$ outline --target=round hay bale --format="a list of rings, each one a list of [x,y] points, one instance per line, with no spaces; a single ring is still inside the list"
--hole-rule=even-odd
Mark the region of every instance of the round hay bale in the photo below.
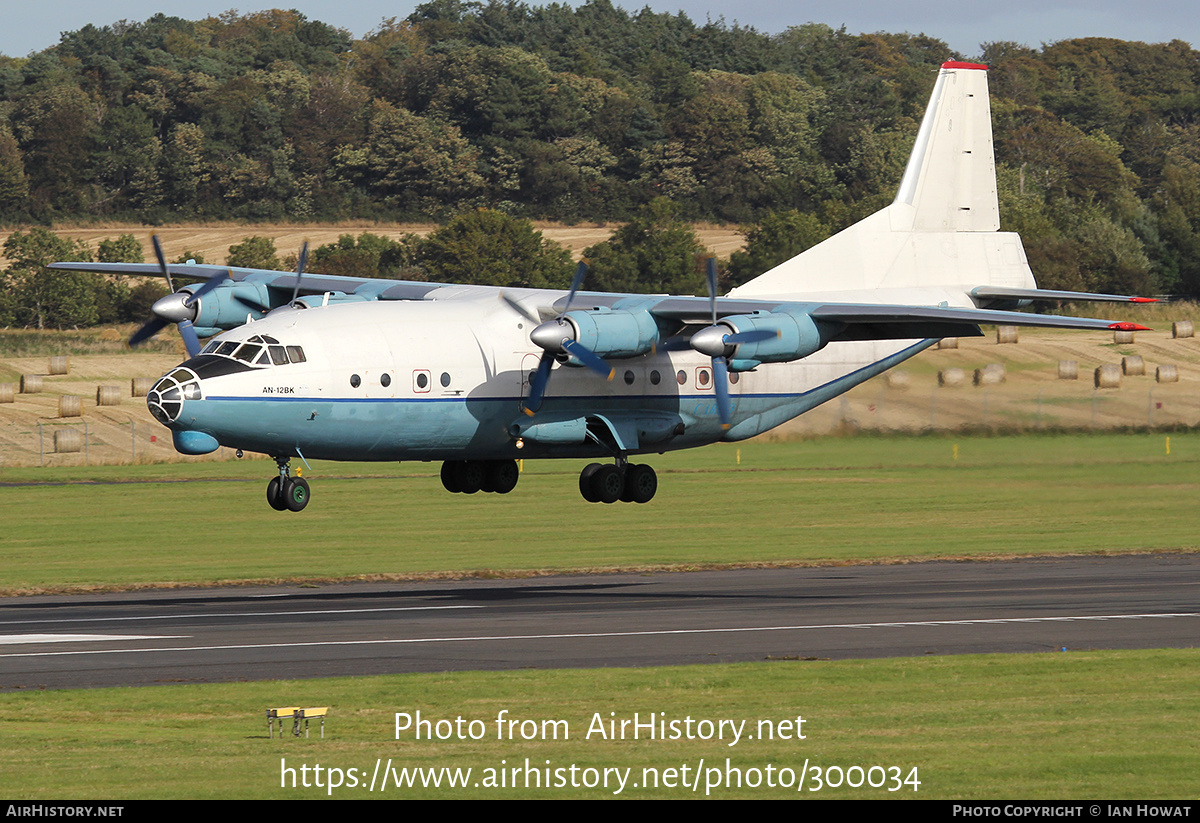
[[[997,344],[1018,343],[1018,330],[1016,326],[997,326]]]
[[[54,437],[54,449],[56,453],[76,453],[82,450],[82,435],[77,429],[62,429],[55,432]]]
[[[1195,335],[1192,321],[1188,320],[1175,321],[1172,325],[1172,337],[1177,339],[1180,338],[1191,338]]]
[[[1076,380],[1078,377],[1078,362],[1074,360],[1060,360],[1058,366],[1058,378],[1066,380]]]
[[[1122,373],[1127,376],[1132,376],[1145,375],[1146,372],[1144,359],[1140,356],[1132,355],[1134,356],[1127,356],[1122,358],[1121,367]]]
[[[15,385],[11,383],[0,383],[0,403],[11,403],[15,402]]]
[[[1174,365],[1161,365],[1156,368],[1156,382],[1161,383],[1171,383],[1179,381],[1178,367]]]
[[[52,356],[49,361],[49,375],[61,375],[69,373],[69,356]]]
[[[1135,342],[1135,333],[1131,331],[1119,331],[1114,331],[1114,343],[1119,344],[1131,344]]]
[[[1105,364],[1096,368],[1094,374],[1094,384],[1096,388],[1119,388],[1121,379],[1121,372],[1120,367],[1114,364]]]
[[[940,349],[959,349],[959,339],[955,337],[950,338],[942,338],[939,342],[937,348]]]
[[[122,334],[118,329],[112,328],[105,328],[100,335],[100,339],[104,341],[117,341],[122,340],[124,336]]]
[[[975,386],[989,385],[993,385],[1005,382],[1006,378],[1006,372],[1003,365],[993,363],[974,371],[973,382]]]
[[[131,379],[131,397],[145,397],[155,382],[153,378],[138,377]]]
[[[959,368],[948,368],[939,372],[938,377],[938,383],[940,387],[953,387],[962,385],[965,380],[965,373],[963,369]]]
[[[910,388],[911,384],[911,377],[907,372],[901,371],[890,371],[886,373],[886,381],[889,388],[897,390],[906,390]]]
[[[58,418],[76,417],[80,417],[82,410],[81,397],[74,395],[63,395],[59,397],[58,408]]]
[[[110,386],[102,385],[97,387],[96,398],[96,402],[97,406],[113,406],[120,405],[121,401],[121,393],[119,387],[115,386]]]
[[[20,393],[25,394],[40,393],[43,389],[43,375],[22,375],[20,379]]]

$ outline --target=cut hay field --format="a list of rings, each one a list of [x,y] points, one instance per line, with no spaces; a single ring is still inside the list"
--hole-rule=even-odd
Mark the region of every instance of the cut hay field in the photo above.
[[[407,223],[403,224],[348,221],[342,224],[309,226],[286,224],[203,224],[163,227],[153,227],[119,224],[101,227],[56,229],[55,233],[74,240],[83,240],[94,248],[100,240],[131,234],[141,241],[146,260],[154,260],[150,234],[158,234],[167,258],[173,260],[188,252],[202,255],[206,263],[221,265],[225,262],[230,247],[251,236],[267,237],[275,241],[280,258],[298,253],[306,240],[312,247],[334,242],[343,234],[357,235],[366,232],[396,240],[407,234],[425,235],[439,227],[433,223]],[[607,239],[621,224],[607,223],[568,225],[536,221],[536,226],[545,237],[567,247],[577,260],[586,248]],[[700,241],[713,253],[724,259],[742,247],[746,238],[737,227],[700,224],[694,227]],[[1,246],[11,232],[0,232]],[[0,268],[9,262],[0,254]]]

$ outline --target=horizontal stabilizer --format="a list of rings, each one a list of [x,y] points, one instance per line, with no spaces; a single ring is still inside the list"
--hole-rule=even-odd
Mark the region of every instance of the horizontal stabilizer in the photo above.
[[[809,313],[817,321],[858,326],[877,324],[894,326],[898,324],[914,327],[910,336],[914,338],[922,337],[919,327],[923,324],[938,323],[982,324],[1091,330],[1111,330],[1134,331],[1149,329],[1137,324],[1099,319],[1033,314],[1020,312],[944,307],[894,306],[874,304],[825,304],[813,308]],[[870,339],[869,334],[858,339]]]
[[[983,286],[971,290],[970,295],[977,300],[1043,300],[1089,302],[1118,302],[1141,303],[1159,302],[1158,298],[1150,298],[1108,294],[1040,289],[1029,289]]]

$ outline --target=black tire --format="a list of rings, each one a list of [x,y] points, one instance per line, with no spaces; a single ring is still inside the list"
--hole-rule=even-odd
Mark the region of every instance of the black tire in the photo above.
[[[283,485],[286,508],[294,512],[299,512],[307,506],[310,498],[310,492],[308,482],[300,477],[295,478],[288,478]]]
[[[267,500],[270,506],[277,511],[283,511],[287,510],[287,506],[282,494],[282,479],[278,476],[271,479],[268,484],[267,491]]]
[[[627,467],[625,477],[624,492],[621,499],[641,504],[649,502],[655,495],[657,490],[657,478],[654,469],[647,465],[632,465]]]
[[[481,490],[485,477],[485,469],[481,461],[465,461],[456,464],[455,473],[455,480],[460,492],[467,494],[475,494]]]
[[[515,460],[501,460],[488,463],[486,474],[487,478],[484,489],[498,494],[507,494],[515,488],[520,478],[520,473]]]
[[[591,479],[596,471],[603,467],[601,463],[590,463],[582,471],[580,475],[579,485],[580,493],[587,502],[594,503],[599,502],[599,498],[594,495],[591,483]]]
[[[453,493],[457,493],[461,491],[456,479],[456,468],[459,464],[455,461],[445,461],[442,465],[440,474],[442,484],[447,491]]]
[[[614,465],[603,465],[591,476],[590,483],[594,495],[598,501],[607,504],[616,503],[620,498],[625,485],[622,471]]]

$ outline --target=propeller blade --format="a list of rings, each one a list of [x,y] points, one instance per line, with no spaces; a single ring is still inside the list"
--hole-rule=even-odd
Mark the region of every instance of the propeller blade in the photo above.
[[[200,353],[201,347],[198,335],[191,320],[183,320],[178,324],[178,328],[186,349],[189,359],[195,357]]]
[[[305,269],[308,255],[309,243],[305,241],[300,252],[297,270],[297,275],[293,295],[291,302],[294,303],[297,299],[303,273]]]
[[[739,332],[727,335],[723,338],[725,343],[735,345],[749,343],[754,343],[778,337],[780,333],[777,331],[761,329],[743,332]]]
[[[530,386],[530,393],[524,405],[524,410],[527,415],[531,416],[540,409],[547,385],[554,356],[551,352],[547,351],[542,355]]]
[[[716,301],[717,293],[717,265],[715,256],[707,258],[707,267],[706,271],[711,313],[711,321],[712,325],[716,325],[717,319]]]
[[[162,272],[168,283],[168,287],[172,293],[175,289],[160,241],[156,234],[152,236],[152,243],[157,261]]]
[[[570,310],[570,308],[573,303],[575,296],[582,284],[587,272],[587,263],[581,260],[573,277],[565,308],[564,307],[563,314]]]
[[[540,317],[536,316],[527,309],[517,300],[500,291],[499,296],[501,300],[531,323],[538,324],[542,322]]]
[[[213,290],[231,276],[231,272],[228,269],[226,272],[209,279],[186,300],[186,305],[191,306],[195,304],[202,296]]]
[[[158,317],[153,317],[134,333],[128,341],[128,345],[132,347],[140,344],[146,340],[152,337],[168,325],[168,321],[162,319]]]
[[[713,357],[712,363],[714,386],[720,422],[723,430],[728,430],[731,424],[732,414],[732,403],[729,393],[729,385],[726,361],[724,357]]]
[[[565,352],[574,357],[587,367],[611,381],[615,375],[615,368],[611,367],[605,360],[574,340],[563,340],[562,347]]]

